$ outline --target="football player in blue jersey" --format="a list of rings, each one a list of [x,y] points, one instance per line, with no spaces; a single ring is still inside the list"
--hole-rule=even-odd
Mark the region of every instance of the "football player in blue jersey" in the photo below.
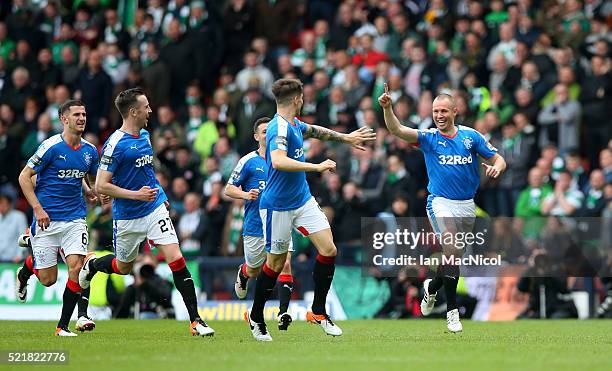
[[[328,220],[311,194],[306,179],[305,171],[335,171],[336,163],[328,159],[319,164],[305,162],[303,143],[305,139],[310,138],[347,143],[359,149],[364,149],[364,143],[375,140],[376,135],[371,128],[363,127],[349,134],[339,133],[323,127],[307,124],[297,119],[303,104],[303,85],[298,79],[280,79],[274,83],[272,89],[277,105],[277,113],[268,124],[266,136],[266,162],[268,166],[268,178],[265,189],[260,199],[260,214],[262,221],[267,257],[262,269],[257,278],[253,307],[243,315],[257,341],[272,341],[271,337],[267,330],[263,315],[263,310],[286,260],[291,240],[291,233],[294,228],[310,239],[318,252],[313,272],[315,290],[312,311],[307,312],[307,320],[320,325],[326,334],[339,337],[343,332],[330,318],[325,309],[326,297],[332,283],[335,267],[336,248]]]
[[[98,160],[98,151],[96,147],[82,138],[86,123],[86,111],[83,103],[76,100],[69,100],[61,105],[58,113],[64,128],[63,133],[55,135],[44,141],[29,160],[19,176],[19,183],[26,198],[34,211],[34,217],[30,228],[32,253],[17,271],[16,294],[19,301],[25,302],[27,297],[27,282],[31,275],[36,275],[41,283],[47,287],[53,285],[57,279],[57,259],[58,251],[68,266],[68,281],[64,292],[61,316],[55,331],[55,336],[77,336],[67,328],[77,302],[79,315],[76,327],[78,331],[91,331],[96,325],[87,315],[88,291],[84,293],[78,282],[78,275],[87,253],[88,232],[85,220],[87,208],[83,194],[91,201],[96,201],[96,195],[89,187],[85,179],[88,174],[90,184],[94,183]]]
[[[243,240],[245,263],[240,265],[235,285],[235,292],[239,299],[245,299],[247,292],[247,285],[249,278],[255,278],[259,273],[266,259],[265,242],[263,238],[262,221],[259,214],[259,196],[265,189],[268,176],[268,166],[265,159],[266,151],[266,131],[270,118],[263,117],[256,120],[254,127],[254,138],[259,144],[259,148],[255,151],[250,152],[239,160],[225,188],[225,195],[232,198],[245,200],[245,211],[243,227]],[[292,248],[291,242],[285,264],[278,278],[278,288],[280,304],[278,319],[279,330],[287,330],[292,321],[292,316],[287,312],[293,287],[293,280],[290,263]]]
[[[497,149],[487,142],[483,135],[471,128],[455,124],[457,109],[454,98],[447,94],[440,94],[434,100],[432,106],[432,115],[436,128],[424,130],[418,130],[401,125],[393,111],[391,98],[386,83],[384,92],[378,99],[379,104],[383,107],[385,123],[391,134],[417,146],[423,151],[429,180],[428,191],[427,214],[435,234],[460,236],[454,232],[472,232],[476,213],[474,198],[480,183],[478,155],[491,164],[483,163],[486,175],[493,178],[499,177],[506,167],[504,159],[497,153]],[[461,267],[451,264],[439,266],[435,279],[424,280],[424,297],[421,303],[421,312],[427,317],[433,310],[437,291],[443,286],[447,300],[447,328],[452,333],[462,331],[456,300],[456,291]],[[445,255],[458,258],[463,250],[451,244],[443,245]]]
[[[147,98],[141,89],[133,88],[121,92],[115,99],[115,105],[124,120],[122,126],[109,137],[103,148],[95,186],[98,193],[110,196],[113,200],[113,213],[114,247],[115,253],[99,258],[90,257],[86,259],[79,275],[79,283],[86,288],[97,271],[126,275],[131,271],[138,253],[139,245],[146,239],[162,252],[172,272],[175,286],[182,296],[190,318],[190,333],[195,336],[212,336],[215,332],[199,317],[194,283],[179,247],[179,242],[167,208],[167,198],[156,178],[153,163],[153,151],[146,126],[152,112]]]

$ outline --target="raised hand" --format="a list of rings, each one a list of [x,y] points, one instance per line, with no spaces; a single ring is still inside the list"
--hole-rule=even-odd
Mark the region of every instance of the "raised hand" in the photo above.
[[[347,135],[347,142],[350,143],[352,147],[362,150],[366,150],[363,146],[364,143],[369,142],[376,140],[376,134],[372,128],[365,126],[354,131]]]
[[[392,103],[392,99],[389,93],[389,88],[387,83],[385,83],[384,86],[384,92],[383,94],[379,96],[378,100],[379,104],[382,108],[386,108],[390,107]]]

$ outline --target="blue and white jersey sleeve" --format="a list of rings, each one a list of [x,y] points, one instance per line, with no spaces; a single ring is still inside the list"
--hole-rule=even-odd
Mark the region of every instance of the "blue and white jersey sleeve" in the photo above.
[[[288,124],[285,120],[281,119],[276,119],[277,125],[268,125],[268,129],[266,134],[267,138],[267,144],[270,152],[278,149],[279,150],[288,151],[288,143],[287,139],[288,131]]]
[[[418,130],[417,145],[420,148],[425,152],[429,152],[429,151],[433,150],[436,137],[436,129],[427,129],[425,130]]]
[[[53,146],[59,142],[56,137],[52,137],[42,142],[33,156],[27,161],[27,166],[33,169],[37,174],[40,173],[49,165],[53,158]]]
[[[308,129],[309,125],[302,121],[297,118],[296,117],[294,121],[302,133],[304,135]]]
[[[99,169],[113,173],[116,171],[118,166],[121,161],[121,157],[123,150],[119,146],[120,139],[123,137],[123,133],[119,131],[114,132],[105,144],[102,151],[102,156],[100,162]]]
[[[244,191],[244,184],[246,180],[249,176],[249,171],[248,158],[245,157],[241,158],[237,164],[232,172],[227,184],[242,188]]]
[[[476,131],[472,131],[475,144],[475,149],[478,154],[482,157],[488,160],[496,154],[498,150],[489,142],[485,138],[482,134]]]

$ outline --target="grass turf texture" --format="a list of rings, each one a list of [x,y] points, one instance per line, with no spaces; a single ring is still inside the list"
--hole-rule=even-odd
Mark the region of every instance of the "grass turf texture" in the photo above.
[[[52,338],[55,322],[27,321],[0,321],[3,334],[0,344],[0,350],[69,350],[69,364],[46,367],[78,370],[257,370],[406,370],[410,369],[437,370],[611,370],[612,321],[577,321],[571,320],[541,321],[489,322],[463,321],[464,332],[459,334],[445,333],[446,325],[444,320],[389,321],[371,320],[338,322],[344,331],[344,336],[337,338],[326,336],[318,326],[299,321],[293,323],[288,332],[279,333],[275,322],[269,322],[273,343],[257,343],[252,337],[246,323],[226,321],[210,322],[217,334],[212,338],[191,337],[188,333],[188,323],[171,320],[114,320],[98,322],[94,332],[81,334],[75,338]],[[38,366],[12,366],[0,364],[0,370],[30,369]]]

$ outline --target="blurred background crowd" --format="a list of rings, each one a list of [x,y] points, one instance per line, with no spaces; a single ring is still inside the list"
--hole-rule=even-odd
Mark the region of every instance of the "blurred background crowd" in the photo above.
[[[87,107],[87,140],[100,147],[109,135],[122,124],[112,102],[119,90],[139,86],[145,88],[154,113],[148,124],[157,158],[158,177],[169,198],[184,254],[204,262],[209,258],[241,256],[242,204],[223,197],[223,187],[239,158],[256,147],[251,126],[256,119],[276,113],[270,87],[276,78],[295,77],[304,81],[304,104],[301,119],[345,133],[366,125],[378,131],[377,142],[362,153],[342,144],[306,141],[306,161],[319,162],[331,157],[337,164],[337,174],[307,174],[311,190],[328,216],[338,246],[359,246],[361,218],[380,215],[425,216],[427,178],[422,152],[387,134],[376,99],[383,91],[383,83],[388,83],[400,123],[421,129],[432,128],[431,103],[437,92],[448,92],[456,96],[460,124],[477,129],[497,148],[509,165],[504,175],[496,181],[482,177],[476,200],[480,217],[529,217],[564,216],[612,218],[612,3],[599,0],[498,0],[484,1],[462,0],[231,0],[221,1],[185,0],[13,0],[0,3],[0,231],[0,261],[20,261],[23,253],[14,242],[32,214],[18,189],[17,174],[42,141],[62,130],[56,108],[68,98],[80,98]],[[91,208],[89,219],[93,249],[108,249],[112,245],[111,210],[107,205]],[[518,229],[516,238],[526,247],[525,257],[539,248],[540,233],[498,222],[498,234]],[[231,280],[216,277],[202,282],[210,297],[231,298]],[[310,264],[309,241],[297,239],[296,266]],[[307,275],[297,295],[309,286]],[[604,244],[610,249],[610,236],[603,235]]]

